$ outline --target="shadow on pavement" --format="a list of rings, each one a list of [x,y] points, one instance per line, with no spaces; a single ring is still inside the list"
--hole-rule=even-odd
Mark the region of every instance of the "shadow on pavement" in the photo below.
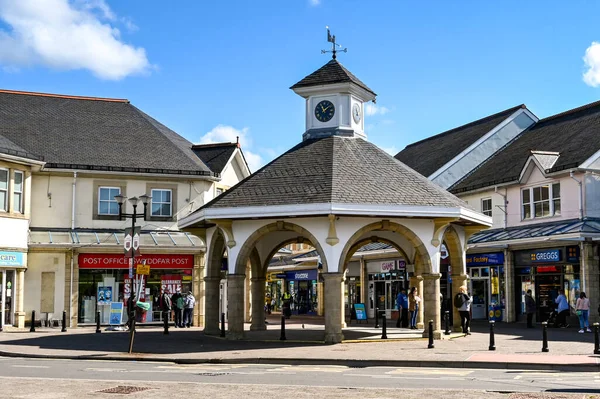
[[[530,341],[542,341],[543,328],[541,324],[536,324],[534,328],[527,328],[525,324],[519,323],[509,323],[497,322],[494,328],[496,336],[511,336],[512,339]],[[557,328],[547,327],[548,342],[585,342],[594,343],[594,333],[578,333],[580,326],[572,326],[568,328]],[[473,321],[471,327],[471,331],[479,333],[489,333],[489,322],[485,321]]]

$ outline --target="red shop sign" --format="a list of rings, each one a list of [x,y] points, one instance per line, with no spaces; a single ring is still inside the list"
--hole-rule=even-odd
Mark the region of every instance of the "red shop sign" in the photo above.
[[[194,255],[168,254],[150,254],[134,258],[137,263],[145,260],[147,265],[152,269],[192,269],[194,262]],[[79,254],[78,261],[80,269],[128,269],[129,265],[129,258],[125,258],[123,254]]]

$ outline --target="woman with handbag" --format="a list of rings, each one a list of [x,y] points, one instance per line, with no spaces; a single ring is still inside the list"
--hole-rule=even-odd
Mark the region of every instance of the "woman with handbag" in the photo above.
[[[579,319],[580,324],[580,328],[579,333],[584,333],[585,331],[592,332],[589,325],[589,316],[590,302],[585,293],[581,291],[580,296],[577,300],[576,305],[576,313]],[[584,328],[586,329],[584,332]]]

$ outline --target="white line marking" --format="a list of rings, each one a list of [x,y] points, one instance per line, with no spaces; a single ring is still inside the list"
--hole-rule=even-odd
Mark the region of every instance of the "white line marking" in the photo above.
[[[36,368],[45,369],[49,368],[49,366],[31,365],[12,365],[13,368]]]

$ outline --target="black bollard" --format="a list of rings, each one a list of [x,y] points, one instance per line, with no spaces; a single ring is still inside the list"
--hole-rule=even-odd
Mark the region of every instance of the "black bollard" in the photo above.
[[[430,320],[429,323],[429,328],[428,339],[429,337],[428,347],[429,349],[434,348],[434,344],[433,329],[433,320]]]
[[[444,313],[445,327],[444,335],[449,335],[451,334],[449,324],[449,311],[445,311]]]
[[[547,324],[549,324],[545,321],[546,322],[542,322],[543,328],[543,341],[542,352],[549,352],[548,346],[547,333]]]
[[[379,308],[376,308],[375,311],[375,328],[379,328]]]
[[[62,325],[61,332],[65,332],[67,331],[66,324],[66,311],[63,311],[62,320]]]
[[[594,348],[594,354],[600,354],[600,347],[599,332],[599,328],[600,324],[599,323],[595,323],[593,324],[594,328],[595,341]]]
[[[169,333],[169,329],[168,319],[169,313],[163,311],[163,326],[164,330],[163,333],[164,335],[168,335]]]
[[[385,312],[382,312],[382,334],[381,339],[387,339],[387,322],[385,314]]]
[[[490,339],[489,350],[492,351],[496,350],[495,342],[494,329],[495,321],[490,321]]]
[[[30,332],[35,332],[35,310],[32,311],[31,323]]]
[[[222,313],[221,316],[221,328],[220,335],[221,337],[225,337],[226,336],[225,329],[225,313]]]
[[[285,339],[286,341],[285,324],[285,316],[282,316],[281,319],[281,331],[280,340],[284,341]]]
[[[100,323],[101,313],[98,311],[96,314],[96,333],[101,333]]]

